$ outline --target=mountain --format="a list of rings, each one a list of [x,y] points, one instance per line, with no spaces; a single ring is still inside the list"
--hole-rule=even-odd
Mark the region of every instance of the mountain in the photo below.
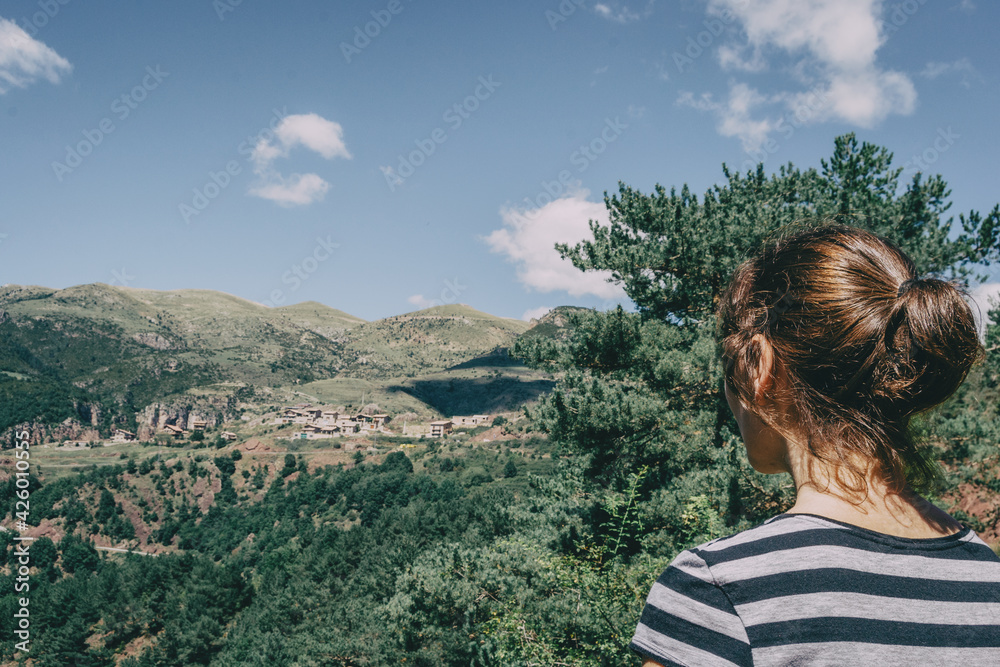
[[[535,324],[491,315],[462,304],[444,305],[369,322],[315,301],[274,308],[208,289],[160,291],[93,284],[59,290],[35,286],[0,286],[0,432],[29,421],[50,425],[72,418],[105,434],[113,425],[157,427],[196,415],[216,424],[236,417],[240,408],[275,404],[314,389],[317,398],[328,397],[344,403],[379,400],[407,409],[442,414],[513,409],[551,388],[551,380],[505,356],[520,335],[560,335],[562,319],[551,313]]]
[[[430,308],[362,324],[353,329],[344,347],[344,358],[348,372],[359,377],[411,376],[420,373],[441,370],[511,345],[517,337],[532,326],[520,320],[498,317],[482,312],[463,304],[450,304]]]
[[[153,291],[94,284],[56,290],[40,287],[3,286],[0,290],[0,370],[8,372],[0,383],[0,397],[16,401],[18,396],[46,397],[46,403],[63,405],[37,414],[26,414],[21,400],[16,408],[0,407],[0,432],[15,423],[42,417],[47,423],[73,417],[105,431],[115,422],[133,427],[136,414],[153,404],[181,396],[184,404],[199,403],[184,395],[194,388],[225,384],[233,385],[220,391],[221,396],[231,395],[237,387],[280,386],[334,375],[339,370],[341,344],[312,329],[344,330],[358,320],[334,310],[325,322],[319,309],[306,309],[305,315],[270,308],[226,294],[202,290]],[[214,411],[232,409],[231,400],[205,400],[199,402]]]
[[[119,392],[126,387],[137,387],[144,395],[218,380],[281,383],[335,373],[339,350],[338,343],[296,322],[299,313],[272,309],[226,294],[203,290],[152,291],[95,284],[56,290],[46,288],[7,286],[0,290],[0,333],[0,362],[2,369],[72,382],[77,387]],[[344,318],[335,314],[327,326],[342,329]],[[309,324],[320,325],[315,315]]]
[[[283,315],[296,325],[314,332],[331,339],[338,339],[348,330],[366,322],[365,320],[314,301],[310,301],[297,304],[275,308],[276,313]]]

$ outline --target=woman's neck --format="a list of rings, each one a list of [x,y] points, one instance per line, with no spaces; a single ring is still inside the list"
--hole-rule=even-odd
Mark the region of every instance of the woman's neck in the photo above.
[[[907,489],[900,493],[890,489],[869,463],[865,476],[866,494],[844,488],[837,468],[816,458],[798,440],[788,440],[786,468],[792,475],[796,488],[796,501],[788,513],[806,513],[818,515],[886,534],[911,538],[931,538],[951,535],[961,530],[962,526],[954,518],[919,495]],[[865,465],[858,460],[858,468],[865,469]]]
[[[910,538],[931,538],[951,535],[961,530],[962,526],[948,514],[917,494],[905,491],[901,494],[891,493],[881,484],[874,480],[869,480],[869,492],[865,499],[842,489],[810,483],[797,484],[797,501],[787,513],[809,513],[833,519],[885,534]]]

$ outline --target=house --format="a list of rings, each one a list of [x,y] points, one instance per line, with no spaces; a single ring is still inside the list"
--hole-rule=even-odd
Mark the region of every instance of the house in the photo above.
[[[293,408],[294,409],[287,410],[284,416],[287,420],[285,423],[305,424],[313,422],[313,414],[310,410]]]
[[[439,420],[430,422],[430,430],[429,437],[435,438],[436,437],[442,437],[452,430],[452,420]]]
[[[225,431],[220,434],[221,438],[226,441],[233,441],[237,439],[237,434],[227,431]]]
[[[299,414],[297,409],[292,407],[284,407],[278,417],[275,417],[274,424],[278,425],[285,424],[289,424],[293,422],[294,418],[298,416]]]
[[[204,431],[207,425],[206,420],[202,419],[194,419],[191,423],[192,430],[197,431]]]
[[[335,426],[309,424],[304,427],[303,431],[293,434],[292,438],[305,439],[314,439],[339,437],[340,433],[340,429]]]
[[[172,424],[168,424],[164,426],[163,433],[177,437],[183,437],[185,430]]]
[[[309,423],[318,418],[322,411],[307,405],[303,407],[296,406],[292,407],[284,407],[280,416],[275,419],[275,424],[304,424]]]
[[[371,415],[360,413],[353,418],[360,426],[362,430],[382,430],[389,416],[388,414],[371,414]]]
[[[122,429],[115,429],[112,438],[112,442],[119,443],[133,441],[136,439],[136,434],[132,432]]]
[[[358,432],[359,428],[359,424],[352,417],[344,416],[338,416],[338,417],[334,425],[339,428],[342,433],[350,434]]]
[[[469,416],[456,416],[451,419],[455,427],[473,427],[490,423],[491,419],[490,415],[473,415]]]

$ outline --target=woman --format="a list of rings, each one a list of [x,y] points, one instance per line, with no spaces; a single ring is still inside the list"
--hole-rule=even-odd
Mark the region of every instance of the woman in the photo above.
[[[970,530],[913,491],[934,477],[934,466],[920,454],[909,432],[910,417],[940,404],[956,390],[981,352],[974,319],[960,292],[951,283],[917,276],[912,261],[893,243],[863,230],[824,225],[770,243],[738,269],[720,304],[718,313],[725,372],[725,390],[753,467],[761,473],[791,473],[798,494],[793,508],[755,528],[681,552],[653,586],[631,645],[651,665],[1000,665],[1000,559]]]

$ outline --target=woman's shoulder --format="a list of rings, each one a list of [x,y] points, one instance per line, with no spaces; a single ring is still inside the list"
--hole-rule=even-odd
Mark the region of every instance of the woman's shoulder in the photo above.
[[[747,556],[758,553],[789,548],[793,546],[803,546],[821,537],[823,532],[841,527],[820,517],[797,514],[779,514],[754,527],[706,542],[689,550],[707,560],[716,560],[715,556],[722,554]]]
[[[780,514],[755,527],[713,540],[688,550],[709,566],[739,561],[752,568],[759,560],[774,560],[774,554],[781,552],[796,552],[794,556],[802,562],[816,562],[832,558],[862,558],[890,554],[899,556],[914,555],[936,558],[1000,562],[997,556],[971,529],[965,528],[954,534],[943,537],[917,539],[889,535],[814,514]]]

